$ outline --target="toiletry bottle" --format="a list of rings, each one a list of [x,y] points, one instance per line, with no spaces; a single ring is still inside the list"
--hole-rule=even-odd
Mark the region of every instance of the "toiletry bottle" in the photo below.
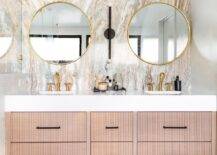
[[[181,91],[182,89],[182,82],[179,78],[179,76],[176,76],[176,80],[174,82],[174,87],[175,91]]]
[[[110,77],[108,76],[106,76],[105,82],[109,83]]]
[[[111,79],[110,79],[108,84],[109,88],[113,88],[112,87],[113,84]]]
[[[117,83],[115,79],[113,77],[112,83],[112,87],[113,89],[116,84]]]
[[[119,90],[119,86],[117,84],[114,86],[114,90],[117,91]]]

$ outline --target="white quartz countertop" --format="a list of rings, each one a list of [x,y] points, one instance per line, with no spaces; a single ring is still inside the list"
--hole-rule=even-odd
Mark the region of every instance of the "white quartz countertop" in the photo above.
[[[13,112],[20,111],[18,112],[35,111],[44,111],[42,112],[51,111],[216,111],[217,107],[216,102],[216,96],[171,96],[126,96],[50,96],[46,95],[34,96],[28,95],[30,96],[4,96],[3,101],[5,105],[5,112]]]

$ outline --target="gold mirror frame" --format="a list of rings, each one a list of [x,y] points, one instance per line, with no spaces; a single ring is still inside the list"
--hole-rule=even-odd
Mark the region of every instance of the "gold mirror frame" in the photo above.
[[[69,2],[58,1],[54,1],[56,2],[49,3],[45,5],[35,12],[33,18],[32,18],[28,33],[28,42],[31,49],[32,54],[34,54],[39,58],[44,61],[48,63],[48,64],[55,65],[65,66],[76,62],[82,58],[87,52],[88,51],[91,44],[92,44],[92,40],[91,38],[93,37],[92,30],[92,25],[89,18],[88,18],[87,14],[83,11],[77,6]],[[56,63],[53,61],[49,61],[44,59],[40,56],[39,55],[34,49],[32,46],[30,39],[30,33],[32,24],[35,17],[38,13],[48,6],[52,5],[53,4],[57,4],[59,3],[67,4],[71,5],[71,6],[76,8],[81,11],[81,12],[86,18],[87,19],[90,31],[90,36],[91,36],[88,47],[86,49],[78,59],[74,60],[68,62],[63,64],[57,63]]]
[[[12,30],[11,35],[11,42],[7,50],[0,58],[1,59],[3,59],[5,56],[6,58],[6,56],[10,51],[12,48],[13,44],[15,40],[15,27],[11,18],[10,14],[9,13],[5,11],[6,14],[11,22],[11,32]]]
[[[128,44],[130,48],[130,49],[138,59],[145,63],[152,65],[163,66],[163,65],[167,65],[175,61],[184,55],[184,54],[189,46],[191,42],[192,34],[191,26],[190,22],[184,12],[180,9],[173,5],[163,2],[153,2],[146,4],[136,11],[131,18],[128,24],[127,31],[127,38]],[[129,40],[130,38],[129,29],[133,19],[141,10],[146,8],[147,7],[151,5],[153,5],[154,4],[161,4],[169,6],[174,8],[180,12],[180,13],[184,18],[187,24],[188,34],[188,41],[185,47],[181,53],[181,54],[171,61],[165,62],[167,63],[159,64],[155,63],[151,63],[139,57],[133,50],[130,44],[130,40]]]

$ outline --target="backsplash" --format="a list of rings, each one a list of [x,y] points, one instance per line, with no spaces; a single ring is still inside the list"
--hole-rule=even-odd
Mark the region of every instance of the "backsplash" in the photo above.
[[[116,73],[120,74],[123,79],[123,86],[130,92],[134,92],[131,94],[142,94],[145,86],[145,80],[147,67],[151,67],[155,83],[160,72],[166,72],[167,77],[166,81],[170,81],[178,74],[183,82],[183,94],[190,94],[191,88],[190,79],[191,75],[190,58],[190,46],[181,58],[168,65],[162,66],[150,66],[138,59],[130,49],[127,38],[127,30],[130,19],[137,9],[141,8],[146,3],[155,2],[150,0],[61,0],[61,2],[69,2],[81,8],[88,16],[92,25],[92,43],[86,53],[81,59],[74,63],[66,66],[61,66],[51,65],[39,58],[31,49],[28,37],[28,33],[33,16],[38,9],[49,3],[58,1],[52,0],[23,0],[14,2],[14,0],[0,0],[2,4],[6,4],[7,8],[9,8],[12,19],[15,26],[15,30],[14,45],[7,55],[7,56],[2,59],[0,66],[0,70],[2,73],[21,72],[27,76],[21,82],[26,89],[28,93],[35,94],[42,90],[46,90],[47,84],[51,79],[52,76],[57,70],[63,74],[63,80],[69,75],[74,75],[74,80],[73,91],[77,94],[85,95],[92,94],[92,90],[94,86],[95,76],[99,74],[112,75]],[[108,49],[108,42],[104,36],[104,32],[107,27],[108,6],[112,6],[113,10],[113,28],[116,32],[116,36],[112,42],[112,60],[107,72],[105,68],[107,63]],[[189,9],[189,0],[163,0],[160,2],[165,2],[176,6],[190,16]],[[22,59],[20,62],[21,53],[22,51]],[[22,13],[21,10],[21,2],[22,4]]]
[[[1,57],[0,66],[0,73],[8,73],[21,72],[22,66],[21,60],[20,62],[19,59],[20,55],[21,57],[22,51],[22,31],[21,33],[22,11],[21,13],[22,8],[21,1],[17,0],[16,1],[12,0],[0,0],[0,15],[7,14],[10,16],[11,17],[9,17],[12,22],[13,26],[13,41],[11,46],[6,55],[2,58]],[[3,17],[3,19],[7,19],[5,18]]]

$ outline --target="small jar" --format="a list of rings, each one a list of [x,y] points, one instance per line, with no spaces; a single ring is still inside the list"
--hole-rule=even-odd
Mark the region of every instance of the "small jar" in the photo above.
[[[108,83],[106,82],[99,82],[98,87],[100,88],[97,88],[101,91],[107,91],[108,89]]]

